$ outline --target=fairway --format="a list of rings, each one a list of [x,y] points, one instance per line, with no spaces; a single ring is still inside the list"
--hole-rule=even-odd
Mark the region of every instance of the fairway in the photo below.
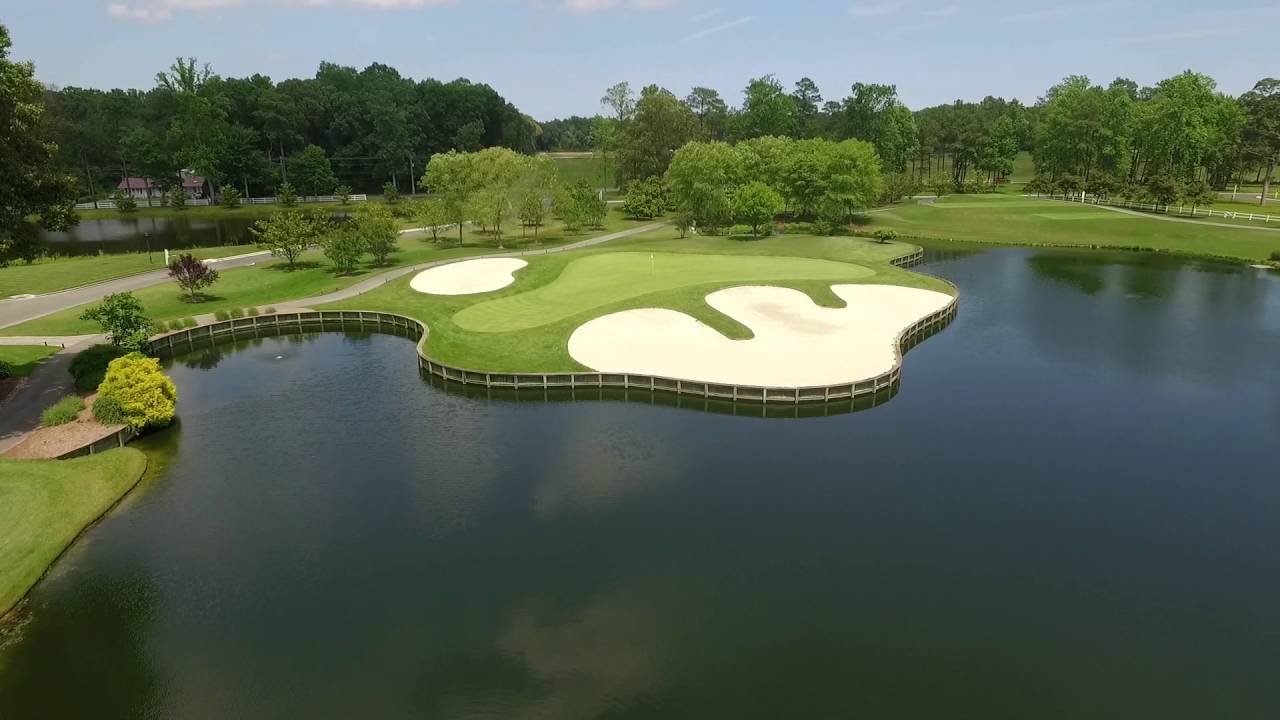
[[[1280,251],[1280,233],[1260,229],[1223,227],[1186,222],[1170,222],[1163,217],[1100,210],[1094,206],[998,195],[974,196],[947,196],[931,204],[905,204],[868,216],[873,227],[890,227],[909,237],[994,244],[1077,247],[1102,247],[1166,251],[1201,257],[1230,258],[1253,262],[1266,260],[1272,252]]]
[[[507,332],[543,326],[600,307],[654,293],[707,284],[781,282],[800,280],[845,281],[863,279],[876,274],[869,268],[855,264],[794,257],[755,257],[626,252],[597,255],[574,260],[552,283],[531,291],[471,306],[458,313],[453,320],[462,329],[477,332]]]

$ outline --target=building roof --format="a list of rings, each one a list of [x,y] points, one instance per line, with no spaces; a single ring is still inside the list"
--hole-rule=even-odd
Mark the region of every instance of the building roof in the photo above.
[[[118,189],[139,190],[145,190],[156,187],[151,180],[146,178],[130,177],[121,180],[118,185]]]
[[[117,185],[117,189],[138,190],[159,189],[159,184],[150,178],[128,177],[121,180]],[[181,174],[183,188],[189,189],[201,189],[205,183],[205,178],[183,170]]]

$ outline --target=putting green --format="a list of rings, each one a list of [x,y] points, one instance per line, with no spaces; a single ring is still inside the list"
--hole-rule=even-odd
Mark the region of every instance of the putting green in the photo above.
[[[857,280],[874,276],[875,270],[856,264],[797,257],[706,255],[619,252],[587,256],[571,262],[554,281],[533,290],[469,306],[453,316],[453,323],[462,329],[475,332],[494,333],[517,331],[548,325],[603,306],[654,293],[692,286],[738,282],[755,284],[805,280],[840,282]]]

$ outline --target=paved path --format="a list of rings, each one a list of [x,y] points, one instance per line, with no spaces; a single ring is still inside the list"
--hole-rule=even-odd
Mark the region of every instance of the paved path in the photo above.
[[[86,303],[96,301],[109,294],[136,290],[170,281],[167,269],[161,269],[47,294],[18,299],[0,300],[0,328],[12,326]],[[269,253],[263,252],[210,261],[210,265],[220,270],[251,265],[264,260]]]
[[[63,346],[76,345],[88,339],[102,337],[98,335],[79,335],[77,336],[22,336],[0,337],[0,346],[27,346],[46,345]]]
[[[23,380],[19,385],[0,406],[0,455],[23,440],[28,433],[38,427],[41,413],[48,407],[64,396],[74,392],[74,382],[67,368],[75,354],[91,345],[105,341],[104,335],[84,336],[76,344],[68,343],[65,349],[40,363],[31,375]]]

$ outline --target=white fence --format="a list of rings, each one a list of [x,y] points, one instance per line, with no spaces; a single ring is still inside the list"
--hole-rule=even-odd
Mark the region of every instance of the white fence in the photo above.
[[[116,209],[115,201],[105,200],[103,201],[80,203],[75,206],[75,210]],[[298,197],[298,203],[330,203],[341,202],[341,198],[335,195]],[[166,200],[154,198],[149,200],[143,199],[136,201],[139,208],[158,208],[167,206]],[[279,202],[278,197],[244,198],[241,203],[254,205],[275,204]],[[211,204],[210,199],[187,199],[183,206],[207,206]],[[368,200],[367,194],[355,194],[348,197],[348,202],[363,202]]]
[[[1143,211],[1190,217],[1220,217],[1227,219],[1255,221],[1267,224],[1274,222],[1280,223],[1280,216],[1250,212],[1214,210],[1209,208],[1165,205],[1150,203],[1123,202],[1104,200],[1094,197],[1067,195],[1041,195],[1037,194],[1024,197],[1046,198],[1085,204],[1125,208]]]

